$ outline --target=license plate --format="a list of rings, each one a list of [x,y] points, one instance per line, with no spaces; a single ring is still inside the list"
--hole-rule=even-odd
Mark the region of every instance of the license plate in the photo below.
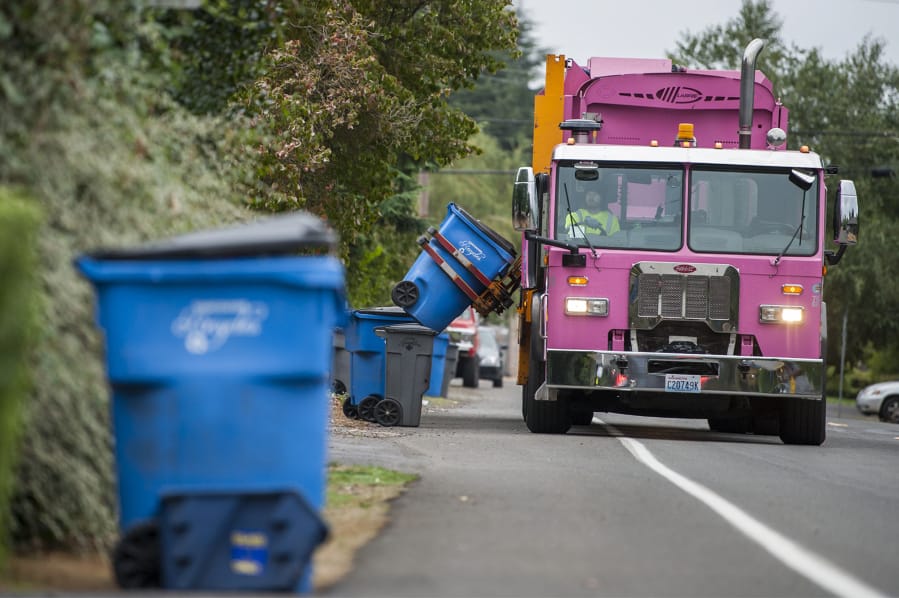
[[[697,393],[701,392],[701,377],[697,375],[671,374],[666,374],[665,379],[665,392],[674,392]]]

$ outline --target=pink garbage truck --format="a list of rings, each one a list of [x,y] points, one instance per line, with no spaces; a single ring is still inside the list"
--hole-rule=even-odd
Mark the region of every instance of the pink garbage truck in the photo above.
[[[826,314],[823,291],[825,273],[858,238],[858,202],[852,180],[837,183],[831,225],[827,227],[827,183],[836,171],[807,147],[786,150],[787,112],[755,61],[765,42],[756,39],[747,46],[740,71],[687,70],[666,60],[590,58],[585,68],[558,54],[547,56],[545,87],[535,99],[533,164],[517,171],[512,212],[515,229],[523,232],[518,383],[523,386],[522,411],[528,429],[538,433],[562,433],[591,421],[594,411],[705,419],[713,431],[778,435],[785,444],[819,445],[825,440]],[[590,216],[584,200],[590,191],[600,194],[603,217]],[[835,245],[826,249],[828,232]]]

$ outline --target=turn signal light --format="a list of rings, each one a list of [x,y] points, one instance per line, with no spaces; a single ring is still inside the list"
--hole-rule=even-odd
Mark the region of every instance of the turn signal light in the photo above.
[[[569,276],[567,280],[570,286],[582,287],[587,285],[588,281],[587,277],[581,276]]]
[[[782,293],[785,295],[801,295],[803,291],[802,285],[794,284],[786,284],[782,286]]]

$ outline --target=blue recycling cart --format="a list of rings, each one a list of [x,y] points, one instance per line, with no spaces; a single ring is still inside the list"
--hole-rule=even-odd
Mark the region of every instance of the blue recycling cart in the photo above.
[[[393,325],[414,323],[414,319],[400,308],[395,306],[377,307],[357,309],[350,312],[347,325],[345,329],[345,348],[350,354],[350,384],[349,395],[344,404],[344,413],[351,417],[357,416],[368,421],[374,421],[374,406],[385,397],[386,371],[386,349],[385,340],[377,335],[376,329]]]
[[[113,554],[113,568],[119,585],[126,588],[309,592],[312,578],[311,555],[328,532],[319,514],[324,502],[327,470],[326,455],[333,331],[345,320],[343,266],[332,254],[337,236],[318,218],[301,212],[231,228],[194,233],[134,248],[95,251],[76,260],[76,266],[96,289],[98,323],[105,336],[118,488],[120,537]]]
[[[483,316],[492,311],[499,313],[512,304],[511,294],[519,283],[515,267],[515,250],[512,244],[454,203],[447,205],[447,215],[437,230],[433,226],[417,240],[422,251],[404,277],[392,290],[391,297],[394,303],[401,307],[421,324],[435,331],[442,331],[463,311],[473,303]],[[511,276],[511,280],[503,281],[506,276]]]
[[[430,384],[425,394],[432,397],[439,397],[444,396],[442,393],[443,379],[445,370],[448,344],[449,344],[449,335],[444,332],[435,337],[433,343],[432,363],[430,373]]]

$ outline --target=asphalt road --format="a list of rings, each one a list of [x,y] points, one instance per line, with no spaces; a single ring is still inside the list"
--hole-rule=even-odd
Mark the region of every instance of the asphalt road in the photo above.
[[[598,413],[591,426],[577,427],[561,437],[529,434],[520,417],[520,388],[509,378],[504,388],[495,390],[484,380],[478,390],[452,386],[449,397],[460,401],[453,409],[427,409],[418,428],[391,428],[396,434],[378,438],[332,437],[329,458],[346,463],[375,464],[420,474],[421,479],[393,504],[389,526],[359,553],[353,572],[326,593],[330,596],[516,596],[715,597],[794,596],[899,596],[899,428],[843,409],[828,418],[828,439],[822,447],[785,446],[775,437],[711,433],[703,420],[671,420]]]

